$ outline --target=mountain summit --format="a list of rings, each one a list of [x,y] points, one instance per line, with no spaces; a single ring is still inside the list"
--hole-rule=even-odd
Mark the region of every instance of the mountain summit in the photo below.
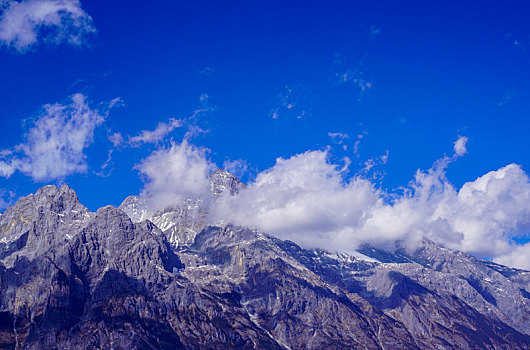
[[[318,249],[306,250],[289,241],[283,241],[249,227],[209,223],[207,207],[199,200],[190,199],[183,204],[152,212],[145,197],[130,196],[117,208],[106,206],[93,213],[81,204],[73,190],[64,185],[60,188],[47,186],[20,200],[0,217],[0,348],[5,349],[528,349],[530,342],[530,272],[514,269],[477,259],[467,254],[441,247],[429,241],[413,252],[380,250],[366,245],[353,254],[333,253]],[[245,188],[237,178],[222,169],[211,175],[211,196],[232,195]]]

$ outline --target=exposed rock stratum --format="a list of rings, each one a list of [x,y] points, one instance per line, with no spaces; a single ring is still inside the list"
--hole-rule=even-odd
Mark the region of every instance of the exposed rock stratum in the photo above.
[[[480,260],[461,252],[444,248],[426,240],[415,252],[380,250],[367,246],[352,254],[303,249],[293,242],[280,240],[249,227],[209,223],[207,210],[199,199],[151,213],[144,198],[130,196],[117,208],[110,206],[91,212],[79,202],[74,190],[64,186],[47,186],[20,200],[0,216],[0,348],[5,349],[475,349],[530,349],[530,272],[511,268]],[[228,172],[218,170],[211,175],[212,197],[235,194],[245,186]]]

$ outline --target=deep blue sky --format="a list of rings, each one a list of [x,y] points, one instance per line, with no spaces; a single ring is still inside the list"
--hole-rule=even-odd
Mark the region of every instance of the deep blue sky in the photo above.
[[[350,137],[347,152],[335,144],[332,154],[338,158],[347,155],[359,163],[389,152],[388,163],[380,166],[383,188],[392,189],[406,185],[418,168],[425,169],[445,153],[451,154],[454,140],[460,135],[469,137],[468,154],[449,167],[448,178],[457,186],[510,163],[520,164],[529,172],[530,52],[530,4],[525,1],[470,1],[465,3],[440,1],[224,1],[84,1],[81,6],[92,17],[97,34],[90,38],[88,47],[42,45],[22,54],[4,47],[0,48],[0,150],[22,143],[30,118],[38,115],[41,105],[63,101],[76,92],[84,93],[94,106],[121,96],[126,105],[111,110],[104,125],[96,130],[95,143],[86,150],[88,166],[96,170],[105,160],[111,145],[106,139],[108,129],[127,135],[134,135],[172,117],[185,118],[201,107],[200,96],[207,93],[212,111],[199,117],[196,124],[210,132],[193,140],[194,144],[212,149],[211,158],[220,166],[226,158],[244,159],[258,171],[273,165],[276,158],[333,145],[328,132],[347,133]],[[66,181],[77,191],[81,201],[93,210],[106,204],[119,204],[126,195],[139,193],[142,183],[133,167],[154,148],[119,149],[113,153],[113,172],[106,178],[91,173],[70,175],[64,179],[39,182],[19,173],[0,181],[0,187],[24,196],[49,182]],[[358,147],[358,156],[353,154],[353,145],[358,134],[364,135]],[[294,106],[288,110],[280,99],[288,90],[292,90],[286,101]],[[181,141],[184,129],[172,132],[174,140]],[[340,84],[338,77],[345,72],[350,80]],[[271,118],[276,109],[279,118]],[[304,110],[301,120],[295,117]]]

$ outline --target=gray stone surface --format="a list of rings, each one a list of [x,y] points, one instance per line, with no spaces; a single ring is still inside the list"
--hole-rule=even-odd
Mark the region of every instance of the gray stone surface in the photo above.
[[[64,184],[61,188],[46,186],[33,195],[22,198],[0,216],[0,349],[528,349],[530,342],[530,273],[479,260],[461,252],[446,249],[426,240],[419,250],[388,252],[366,247],[353,254],[333,253],[320,250],[304,250],[292,242],[279,240],[251,228],[229,225],[209,225],[207,209],[194,202],[150,214],[138,197],[130,197],[118,208],[106,206],[93,213],[80,204],[73,190]],[[231,175],[219,170],[211,176],[213,196],[236,193],[245,187]]]

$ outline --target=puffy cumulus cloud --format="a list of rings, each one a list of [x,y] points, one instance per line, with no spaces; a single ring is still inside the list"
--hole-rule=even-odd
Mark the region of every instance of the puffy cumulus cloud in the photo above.
[[[523,245],[513,245],[510,252],[504,255],[499,256],[494,259],[494,262],[504,265],[527,270],[530,270],[530,243],[527,243]]]
[[[0,43],[22,53],[37,45],[39,41],[52,44],[66,43],[76,46],[80,46],[85,44],[88,36],[96,32],[92,19],[81,7],[80,1],[76,0],[0,0]]]
[[[364,242],[387,248],[394,248],[397,242],[405,248],[415,248],[426,238],[448,247],[469,252],[480,257],[487,257],[516,266],[529,268],[528,247],[514,244],[515,240],[528,234],[530,227],[530,182],[528,176],[519,165],[511,164],[466,183],[459,190],[449,182],[445,174],[446,168],[462,154],[455,150],[455,156],[441,158],[427,171],[417,171],[413,179],[401,195],[390,194],[380,190],[370,181],[360,175],[345,180],[341,167],[331,162],[327,151],[311,151],[296,155],[288,159],[279,158],[274,166],[258,175],[255,180],[236,196],[223,198],[213,207],[214,217],[240,224],[249,224],[283,239],[290,239],[306,247],[318,247],[338,251],[352,251]]]
[[[175,129],[183,126],[184,122],[181,120],[172,118],[167,122],[159,122],[155,130],[143,130],[139,135],[135,136],[129,138],[129,144],[133,147],[137,147],[144,143],[156,143],[161,141],[171,132]],[[113,136],[113,140],[110,140],[114,143],[117,138]]]
[[[278,158],[274,167],[258,175],[255,181],[237,196],[223,198],[214,209],[214,216],[230,220],[238,224],[250,224],[284,239],[289,239],[308,247],[320,247],[335,250],[339,247],[343,250],[354,247],[352,240],[355,234],[355,228],[361,226],[367,218],[368,209],[378,205],[381,200],[378,192],[369,181],[356,178],[344,184],[338,165],[329,163],[327,151],[311,151],[286,159]]]
[[[135,167],[141,174],[145,183],[141,195],[145,197],[148,201],[152,210],[156,210],[182,203],[183,200],[190,198],[202,198],[208,200],[210,195],[210,190],[209,175],[215,167],[211,162],[207,160],[206,154],[207,150],[195,146],[184,140],[181,144],[172,143],[171,147],[161,148],[156,150]]]
[[[373,208],[370,217],[360,231],[369,236],[377,243],[384,243],[387,239],[405,241],[409,247],[423,238],[427,238],[451,248],[467,251],[481,257],[495,257],[507,254],[513,249],[512,239],[527,232],[530,221],[530,184],[527,174],[517,165],[511,164],[465,184],[458,190],[445,178],[445,169],[452,159],[445,158],[437,162],[428,172],[418,171],[406,194],[395,199],[392,204]]]
[[[454,151],[456,155],[461,157],[467,153],[467,149],[466,145],[468,141],[468,138],[464,136],[460,136],[454,143]]]
[[[86,157],[84,151],[93,141],[95,128],[105,120],[106,114],[90,107],[83,94],[74,94],[68,103],[64,104],[57,103],[44,105],[41,112],[25,135],[25,142],[16,146],[12,150],[4,150],[4,160],[0,160],[0,176],[8,177],[18,170],[37,181],[44,181],[63,178],[68,175],[87,171]]]
[[[455,229],[464,233],[464,238],[460,244],[463,250],[475,252],[481,255],[494,257],[502,255],[510,254],[514,247],[511,243],[514,239],[524,238],[530,231],[530,184],[528,176],[519,165],[511,164],[496,171],[491,172],[470,183],[465,184],[458,193],[458,198],[462,206],[455,216]],[[528,259],[527,268],[530,268],[530,255]]]

